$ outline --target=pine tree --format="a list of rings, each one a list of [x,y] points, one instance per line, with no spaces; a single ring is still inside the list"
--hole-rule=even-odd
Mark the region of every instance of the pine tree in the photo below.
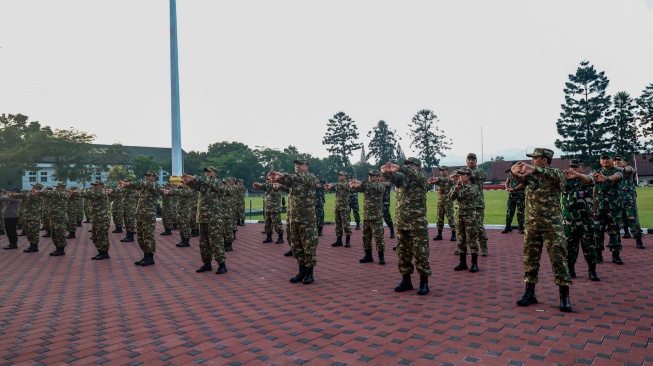
[[[633,100],[627,92],[618,92],[613,98],[613,107],[610,113],[610,117],[606,118],[606,122],[610,127],[611,134],[607,142],[611,144],[611,150],[626,160],[630,160],[633,154],[639,152],[638,133],[636,124],[635,111],[636,107]]]
[[[375,157],[379,165],[395,159],[396,155],[395,151],[397,144],[397,140],[401,138],[396,135],[396,131],[390,129],[386,122],[381,119],[373,129],[374,130],[368,132],[367,136],[372,138],[368,145],[369,151],[367,157]]]
[[[368,161],[368,159],[365,151],[365,147],[363,145],[361,148],[361,154],[359,162],[362,163],[367,163]]]
[[[396,159],[395,162],[398,164],[402,164],[406,157],[400,144],[401,143],[397,143],[397,146],[395,155]]]
[[[437,156],[445,157],[444,150],[449,150],[452,143],[451,140],[447,140],[445,134],[435,125],[439,120],[433,111],[424,109],[417,112],[409,125],[411,132],[412,141],[410,146],[415,148],[419,157],[422,161],[422,167],[428,171],[432,168],[438,166],[440,160]]]
[[[323,139],[323,145],[327,145],[327,151],[337,159],[339,167],[345,170],[350,166],[350,156],[352,152],[361,148],[363,144],[356,141],[359,135],[354,121],[347,115],[343,112],[337,112],[329,121],[327,125],[327,131]]]
[[[643,143],[648,154],[653,153],[653,141],[649,138],[653,137],[653,83],[650,83],[643,91],[639,98],[636,99],[637,109],[636,116],[642,137],[648,140]]]
[[[562,111],[556,124],[558,133],[564,139],[556,139],[555,146],[564,152],[563,158],[577,158],[594,167],[598,166],[598,159],[601,152],[610,148],[610,143],[605,139],[610,126],[603,119],[609,116],[610,96],[605,95],[609,81],[604,72],[598,72],[586,61],[582,61],[575,74],[569,76],[569,82],[564,84],[565,104],[561,105]]]

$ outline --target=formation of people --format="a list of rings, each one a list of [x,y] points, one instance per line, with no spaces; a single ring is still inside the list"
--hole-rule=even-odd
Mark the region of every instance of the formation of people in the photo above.
[[[458,262],[453,271],[480,272],[479,256],[489,256],[488,237],[483,224],[485,205],[483,186],[486,174],[477,164],[476,154],[469,153],[464,166],[449,173],[446,166],[439,167],[440,177],[428,177],[423,173],[419,159],[407,158],[400,164],[389,162],[367,172],[367,181],[360,181],[343,171],[339,172],[337,182],[326,183],[310,171],[310,161],[300,158],[294,160],[294,173],[269,171],[265,182],[254,182],[253,187],[264,192],[264,243],[284,244],[284,234],[290,248],[284,255],[294,257],[299,271],[288,281],[295,283],[312,284],[315,280],[318,238],[324,234],[324,191],[335,192],[335,241],[331,247],[350,247],[352,231],[349,213],[354,212],[355,230],[361,230],[364,254],[359,263],[374,263],[374,248],[380,265],[385,265],[384,221],[397,245],[398,269],[403,279],[393,290],[400,292],[413,290],[412,275],[415,270],[419,273],[418,295],[428,294],[430,277],[428,223],[426,218],[427,192],[434,185],[438,193],[436,235],[433,240],[442,240],[445,216],[452,230],[451,241],[457,241]],[[158,203],[160,196],[164,231],[160,235],[170,235],[178,229],[181,240],[176,247],[189,247],[191,237],[198,237],[201,265],[197,273],[211,271],[214,260],[217,264],[217,274],[227,273],[226,252],[232,252],[238,226],[245,224],[244,181],[231,177],[218,179],[218,169],[206,167],[203,176],[183,174],[178,183],[159,186],[157,173],[149,170],[140,181],[121,180],[115,189],[106,188],[101,180],[94,182],[85,190],[59,183],[55,189],[44,189],[38,182],[28,191],[13,190],[0,199],[4,204],[3,214],[9,243],[4,249],[17,249],[17,235],[26,235],[29,245],[25,253],[39,252],[39,229],[52,239],[55,249],[50,255],[56,257],[65,255],[66,241],[74,238],[84,215],[92,225],[91,238],[99,252],[92,260],[109,259],[109,233],[111,220],[116,227],[111,233],[126,233],[121,242],[137,241],[144,257],[134,263],[139,266],[153,266],[156,249],[155,233]],[[519,234],[524,234],[524,269],[525,293],[516,301],[521,307],[539,302],[535,294],[543,245],[548,250],[555,284],[559,286],[561,311],[571,311],[569,290],[576,275],[575,264],[582,247],[590,281],[600,281],[595,264],[603,262],[604,232],[608,232],[612,263],[623,265],[620,231],[622,224],[628,236],[631,232],[638,248],[644,249],[636,202],[636,171],[621,157],[605,151],[600,157],[601,168],[585,174],[580,161],[571,159],[569,168],[563,171],[552,168],[553,150],[537,148],[530,155],[532,163],[517,162],[505,173],[510,173],[504,185],[509,194],[504,234],[512,232],[512,221],[516,210]],[[286,228],[284,232],[281,217],[282,192],[288,195]],[[396,191],[395,222],[390,215],[390,192],[393,185]],[[364,196],[362,222],[358,211],[358,193]],[[15,233],[19,222],[23,229],[23,234]],[[471,253],[471,264],[467,263],[467,252]]]

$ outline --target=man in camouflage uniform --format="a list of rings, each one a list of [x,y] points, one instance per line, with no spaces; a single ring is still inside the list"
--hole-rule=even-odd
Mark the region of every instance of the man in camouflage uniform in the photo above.
[[[76,212],[76,219],[77,227],[82,227],[82,223],[84,220],[84,200],[82,199],[77,199],[76,201],[77,205]]]
[[[65,255],[66,237],[65,233],[67,222],[67,205],[69,196],[69,192],[66,189],[66,183],[59,183],[54,191],[42,190],[44,191],[32,191],[35,193],[49,200],[50,219],[49,228],[50,226],[52,240],[57,249],[53,252],[49,256],[61,256]]]
[[[286,209],[286,238],[288,239],[289,251],[285,252],[284,256],[288,257],[293,256],[292,245],[290,240],[291,238],[291,225],[290,225],[292,218],[292,208],[289,200]],[[278,183],[273,183],[273,187],[276,191],[283,192],[287,194],[291,191],[288,188]],[[283,198],[283,194],[281,197]],[[265,214],[265,209],[264,212]]]
[[[326,183],[324,186],[325,190],[335,191],[335,205],[334,209],[335,223],[336,242],[332,243],[333,247],[343,246],[342,237],[344,232],[346,239],[345,247],[350,247],[351,228],[350,221],[350,204],[351,200],[350,187],[347,181],[347,173],[343,171],[338,173],[339,183],[332,184]],[[353,192],[355,196],[359,193]]]
[[[562,197],[562,206],[564,222],[564,235],[566,239],[568,252],[567,257],[568,267],[571,278],[576,278],[575,268],[575,264],[577,260],[579,251],[579,242],[582,247],[584,256],[589,268],[589,278],[593,281],[600,281],[596,271],[597,256],[596,249],[596,244],[593,230],[594,226],[592,214],[593,200],[592,192],[594,181],[591,176],[583,174],[583,170],[580,166],[580,161],[573,158],[570,162],[570,168],[564,171],[567,178]]]
[[[572,283],[567,264],[567,248],[563,232],[560,198],[566,183],[565,174],[561,171],[550,167],[553,154],[552,150],[537,147],[532,154],[527,154],[532,160],[532,166],[521,161],[511,167],[511,173],[516,180],[524,183],[526,200],[524,250],[524,259],[526,290],[524,295],[516,301],[519,306],[526,306],[536,303],[535,288],[538,278],[542,246],[545,245],[550,259],[555,284],[559,286],[560,302],[560,310],[564,312],[571,312],[571,306],[569,296],[569,287]]]
[[[171,231],[173,227],[175,212],[174,207],[174,203],[175,197],[168,195],[164,195],[162,199],[161,208],[162,206],[162,223],[164,227],[164,231],[159,235],[165,236],[172,235]],[[169,190],[171,189],[171,185],[167,182],[164,186],[164,189]]]
[[[428,223],[426,217],[426,196],[428,189],[428,179],[421,171],[421,163],[419,159],[411,157],[406,159],[401,166],[389,162],[381,167],[381,173],[396,186],[396,205],[395,209],[396,217],[398,269],[402,276],[402,281],[394,290],[400,292],[414,289],[410,278],[413,271],[413,257],[415,260],[415,266],[420,276],[420,286],[417,294],[422,295],[429,293],[428,278],[431,274],[429,262],[429,250]]]
[[[623,179],[621,182],[621,194],[622,220],[624,224],[625,239],[630,237],[629,231],[633,233],[632,235],[636,242],[636,247],[640,249],[645,249],[642,240],[642,230],[639,221],[636,199],[637,199],[636,187],[637,183],[636,172],[635,168],[628,166],[627,161],[623,160],[621,156],[615,156],[613,160],[614,167],[623,174]]]
[[[50,202],[51,200],[47,197],[42,197],[41,220],[42,226],[41,230],[45,230],[47,232],[41,237],[51,237],[50,232],[50,220],[51,216],[50,207]],[[43,191],[51,191],[53,187],[45,187]]]
[[[300,157],[293,161],[295,168],[295,173],[284,173],[272,171],[266,176],[272,183],[279,183],[288,188],[289,192],[289,207],[292,207],[292,217],[290,221],[291,230],[290,241],[292,247],[293,255],[299,266],[299,273],[290,279],[291,283],[303,282],[303,284],[310,284],[314,282],[314,268],[317,264],[316,255],[316,250],[318,242],[315,209],[315,194],[316,190],[315,175],[308,172],[309,168],[309,161]]]
[[[247,189],[244,185],[243,179],[238,179],[237,182],[236,189],[238,193],[237,200],[237,216],[238,214],[237,222],[238,226],[245,226],[245,213],[246,209],[245,202],[245,197]]]
[[[21,199],[21,208],[23,212],[20,220],[23,227],[23,230],[30,245],[24,252],[29,253],[38,252],[39,237],[39,233],[43,197],[37,194],[36,191],[40,191],[43,187],[40,183],[32,184],[32,191],[22,191],[14,195],[15,198]]]
[[[115,227],[115,230],[112,231],[112,233],[122,233],[124,217],[122,199],[124,189],[118,187],[112,190],[108,196],[111,202],[111,213]]]
[[[361,223],[359,212],[359,204],[358,193],[353,191],[350,191],[349,200],[349,206],[352,212],[353,212],[354,220],[356,224],[355,230],[360,230],[360,221]],[[350,174],[348,177],[350,180],[354,178],[354,176]],[[349,223],[350,219],[345,220]]]
[[[510,175],[506,178],[505,189],[509,194],[507,204],[507,210],[505,222],[506,226],[502,233],[507,233],[512,232],[512,222],[516,210],[517,212],[518,229],[520,234],[524,234],[524,209],[525,211],[524,202],[525,202],[524,185],[516,180]],[[510,168],[504,172],[506,173],[510,172]]]
[[[160,193],[160,185],[157,183],[158,175],[155,171],[148,171],[145,175],[145,181],[131,182],[119,181],[119,187],[138,192],[138,199],[136,209],[136,221],[137,239],[140,249],[144,252],[144,257],[140,261],[136,261],[134,265],[147,266],[154,265],[154,254],[156,251],[156,246],[154,233],[156,226],[156,218],[157,204]]]
[[[253,187],[264,191],[264,203],[266,207],[265,216],[265,224],[266,238],[262,243],[271,243],[273,230],[278,234],[278,239],[275,243],[279,244],[284,243],[283,238],[283,232],[280,209],[281,201],[281,195],[279,191],[274,189],[274,184],[268,180],[266,183],[253,182]]]
[[[77,201],[79,198],[72,194],[68,199],[67,204],[67,222],[66,229],[69,233],[66,239],[71,239],[76,238],[77,220],[76,221],[77,205]],[[72,190],[76,190],[78,188],[73,186],[69,188]]]
[[[377,177],[378,181],[383,183],[385,187],[384,191],[383,202],[383,219],[385,223],[388,227],[390,231],[390,235],[389,238],[395,238],[395,234],[394,225],[390,212],[391,196],[391,184],[384,179],[386,178],[381,175]]]
[[[92,239],[98,251],[97,255],[91,258],[93,260],[102,260],[111,258],[108,253],[110,247],[109,238],[110,221],[109,212],[109,198],[107,192],[104,188],[104,183],[100,181],[91,182],[92,190],[88,191],[83,191],[79,190],[75,195],[80,195],[85,197],[90,207],[92,227]]]
[[[236,193],[231,183],[231,179],[229,177],[222,179],[223,192],[219,199],[220,207],[219,209],[221,217],[223,238],[223,245],[226,252],[229,252],[233,250],[232,244],[234,240],[234,225],[232,220],[234,216],[233,212],[233,204],[234,202],[233,197]]]
[[[384,255],[385,247],[383,234],[384,233],[382,217],[383,197],[385,189],[385,185],[377,179],[381,174],[375,169],[368,171],[368,182],[361,182],[355,179],[350,180],[349,184],[352,190],[364,193],[363,222],[363,247],[365,254],[363,258],[358,261],[361,263],[366,263],[373,262],[372,249],[372,238],[374,238],[378,255],[380,265],[385,265]]]
[[[136,223],[136,210],[138,199],[138,191],[129,189],[123,191],[122,196],[122,201],[123,218],[124,226],[126,229],[126,237],[120,240],[122,242],[131,242],[135,241],[134,236],[136,233],[137,228]],[[124,181],[128,183],[133,180],[130,178],[125,178]]]
[[[220,211],[221,206],[220,202],[222,195],[226,192],[226,188],[217,178],[218,170],[214,167],[211,166],[204,168],[205,177],[182,174],[182,181],[195,191],[199,192],[197,205],[196,222],[198,223],[200,234],[199,239],[200,253],[203,264],[196,272],[200,273],[212,270],[212,260],[215,259],[218,264],[218,268],[215,274],[222,274],[227,272],[222,217]]]
[[[484,198],[483,183],[486,179],[486,174],[482,168],[478,167],[477,162],[477,156],[473,153],[469,153],[466,160],[467,168],[471,170],[475,183],[478,186],[481,193],[479,197],[477,209],[478,209],[479,217],[481,223],[484,223],[484,217],[485,203]],[[480,225],[478,236],[482,256],[488,256],[489,253],[487,244],[488,238],[484,225]]]
[[[624,265],[619,255],[622,250],[621,240],[619,232],[619,222],[621,218],[621,202],[620,185],[624,174],[613,166],[613,155],[609,152],[604,152],[600,158],[601,169],[595,170],[592,173],[595,183],[595,198],[598,202],[599,214],[599,223],[601,228],[607,228],[609,239],[608,247],[612,253],[612,262],[620,265]],[[597,247],[600,252],[604,251],[604,236],[602,232],[598,237]]]
[[[316,217],[316,221],[318,236],[322,236],[322,234],[324,223],[324,211],[325,197],[324,182],[316,174],[316,198],[315,205]]]
[[[176,219],[181,239],[181,241],[175,245],[178,247],[189,247],[190,245],[189,241],[191,237],[191,217],[192,213],[191,210],[195,196],[188,185],[183,184],[177,187],[172,186],[171,189],[164,190],[164,195],[175,196],[177,200],[176,211]]]
[[[440,166],[438,169],[440,172],[441,177],[436,179],[434,184],[438,186],[437,222],[436,226],[438,231],[437,235],[432,239],[436,241],[443,239],[442,234],[444,226],[444,219],[446,214],[449,226],[452,230],[451,241],[456,241],[456,228],[454,218],[453,202],[449,198],[449,193],[455,183],[449,178],[448,167],[446,166]]]
[[[192,190],[193,194],[193,198],[192,203],[190,220],[191,232],[191,236],[194,237],[199,237],[200,235],[199,224],[196,220],[196,213],[198,209],[199,193],[198,191]]]
[[[83,199],[84,205],[84,214],[86,218],[87,219],[83,222],[86,223],[91,223],[92,218],[91,217],[91,213],[90,206],[86,200],[87,199]],[[87,188],[87,190],[91,190],[89,189]]]

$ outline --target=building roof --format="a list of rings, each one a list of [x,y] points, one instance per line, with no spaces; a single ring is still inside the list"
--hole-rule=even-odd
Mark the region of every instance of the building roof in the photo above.
[[[134,146],[123,146],[124,150],[128,153],[129,160],[138,155],[145,155],[152,156],[158,162],[163,162],[171,158],[171,148],[165,147],[156,147]],[[109,148],[113,145],[91,144],[91,154],[104,154],[108,148]],[[186,154],[182,149],[182,155],[186,155]]]

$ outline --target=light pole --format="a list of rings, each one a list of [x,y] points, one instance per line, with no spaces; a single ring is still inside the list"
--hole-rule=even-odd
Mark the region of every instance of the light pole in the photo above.
[[[176,0],[170,0],[170,52],[171,74],[171,108],[172,126],[171,130],[172,140],[171,150],[172,158],[172,175],[180,176],[183,172],[183,162],[181,150],[180,112],[179,91],[178,53],[177,38],[176,5]]]

